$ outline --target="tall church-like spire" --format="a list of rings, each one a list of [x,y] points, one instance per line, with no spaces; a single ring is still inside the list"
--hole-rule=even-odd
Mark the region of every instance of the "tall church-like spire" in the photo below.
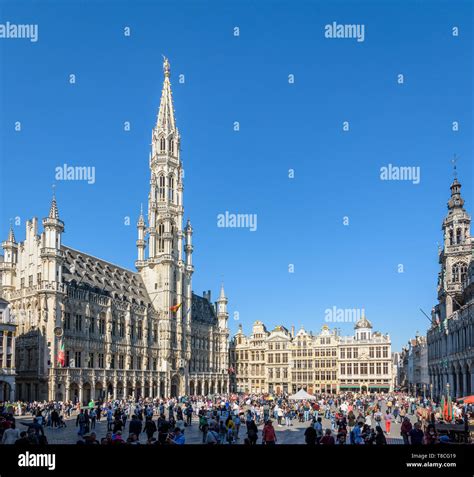
[[[162,131],[168,133],[175,131],[177,132],[175,121],[174,109],[173,105],[170,78],[170,65],[168,59],[164,56],[163,70],[165,78],[164,79],[161,98],[156,127],[157,127],[158,131]]]

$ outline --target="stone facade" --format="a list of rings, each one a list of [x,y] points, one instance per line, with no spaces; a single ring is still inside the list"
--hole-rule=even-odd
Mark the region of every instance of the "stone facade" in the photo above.
[[[464,208],[464,200],[461,195],[461,185],[456,177],[451,186],[451,197],[448,202],[448,213],[442,224],[444,246],[439,252],[440,272],[438,278],[438,302],[432,313],[432,325],[427,333],[428,355],[428,370],[434,395],[438,397],[448,393],[455,398],[474,394],[474,262],[473,258],[474,241],[470,234],[471,218]]]
[[[5,401],[13,401],[15,398],[15,378],[16,374],[15,367],[15,341],[16,327],[10,314],[10,310],[8,302],[0,298],[0,402]]]
[[[17,243],[12,230],[3,245],[4,257],[0,264],[2,279],[0,292],[11,304],[12,313],[18,325],[17,356],[17,398],[22,399],[75,399],[86,402],[91,398],[138,396],[173,396],[197,392],[227,391],[229,386],[228,322],[227,301],[223,287],[216,303],[212,303],[210,291],[201,297],[192,292],[193,263],[192,227],[189,219],[183,230],[183,174],[179,131],[176,126],[171,91],[169,62],[165,59],[163,90],[156,124],[153,130],[149,161],[150,173],[147,221],[141,212],[137,224],[138,231],[136,273],[65,245],[61,241],[65,229],[54,196],[48,217],[42,220],[43,231],[40,235],[36,218],[26,222],[26,236],[23,242]]]
[[[391,344],[389,336],[376,332],[372,333],[372,324],[364,317],[355,324],[355,335],[350,337],[342,337],[335,330],[331,331],[326,325],[322,327],[321,332],[315,335],[302,329],[295,334],[293,327],[291,332],[283,326],[278,326],[269,333],[261,321],[255,321],[251,335],[245,336],[241,326],[230,344],[231,368],[235,374],[232,381],[232,390],[236,392],[248,392],[293,393],[303,388],[310,393],[325,392],[334,393],[344,390],[392,390],[393,384],[391,357]]]
[[[428,370],[428,349],[426,337],[418,335],[409,341],[407,346],[402,349],[399,360],[399,374],[401,383],[400,387],[404,390],[416,395],[429,395],[431,391],[430,386],[430,382]]]

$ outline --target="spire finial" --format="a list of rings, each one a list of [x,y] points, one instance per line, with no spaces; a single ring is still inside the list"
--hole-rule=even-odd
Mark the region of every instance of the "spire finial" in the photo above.
[[[10,242],[15,243],[15,239],[13,225],[13,220],[14,219],[10,218],[10,225],[8,238],[8,242]]]
[[[163,55],[163,69],[165,77],[169,77],[170,75],[170,64],[168,58]]]
[[[177,132],[175,121],[173,104],[170,79],[170,64],[167,58],[163,55],[164,62],[163,63],[164,80],[163,85],[162,92],[156,125],[158,132],[164,131],[167,135],[172,132]]]
[[[53,183],[52,187],[53,191],[52,192],[52,200],[49,214],[49,218],[58,219],[59,219],[59,214],[56,200],[55,189],[56,186]]]
[[[454,179],[457,179],[457,169],[456,164],[459,159],[455,153],[453,156],[453,159],[451,161],[453,165],[453,173]]]

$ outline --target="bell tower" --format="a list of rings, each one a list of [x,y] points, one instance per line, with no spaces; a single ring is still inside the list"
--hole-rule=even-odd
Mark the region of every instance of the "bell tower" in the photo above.
[[[439,303],[437,310],[441,321],[447,318],[462,305],[462,283],[466,279],[468,267],[472,256],[470,229],[471,218],[464,208],[464,200],[461,195],[461,183],[457,180],[456,166],[454,166],[454,179],[450,187],[451,195],[447,205],[448,213],[442,224],[444,248],[439,252],[439,262],[441,266],[438,281],[438,299]]]
[[[150,176],[150,188],[148,200],[147,225],[141,213],[137,224],[138,234],[137,246],[138,254],[136,266],[142,277],[152,302],[152,306],[159,317],[160,348],[162,352],[162,359],[167,362],[166,367],[172,374],[178,372],[182,375],[186,373],[189,346],[187,343],[190,332],[191,296],[191,274],[183,258],[185,233],[183,229],[183,196],[182,165],[180,155],[180,136],[175,119],[170,80],[170,65],[168,59],[164,58],[163,68],[164,79],[159,109],[156,124],[152,131],[151,150],[149,158]]]

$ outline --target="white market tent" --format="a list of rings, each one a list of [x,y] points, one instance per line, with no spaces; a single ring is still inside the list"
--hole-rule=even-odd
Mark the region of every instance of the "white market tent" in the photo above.
[[[304,389],[300,389],[297,393],[289,396],[289,399],[292,400],[314,400],[317,398],[316,397],[312,395],[307,393]]]

